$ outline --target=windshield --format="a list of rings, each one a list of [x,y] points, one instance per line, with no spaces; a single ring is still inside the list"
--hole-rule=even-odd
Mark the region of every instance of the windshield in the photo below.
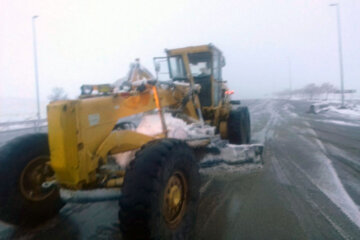
[[[174,57],[170,57],[169,60],[170,69],[171,77],[174,79],[186,79],[186,72],[184,68],[184,63],[183,65],[182,57],[180,56],[172,56]]]
[[[200,53],[188,54],[190,65],[190,70],[193,76],[196,77],[209,76],[211,73],[211,53],[209,52],[204,52]]]

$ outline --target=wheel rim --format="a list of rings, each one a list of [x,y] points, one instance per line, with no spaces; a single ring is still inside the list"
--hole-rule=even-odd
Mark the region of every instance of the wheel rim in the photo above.
[[[177,171],[170,177],[167,183],[164,194],[163,215],[167,224],[170,228],[176,228],[181,221],[184,215],[186,208],[186,204],[188,187],[186,179],[183,173],[179,171]]]
[[[49,164],[50,159],[46,156],[40,156],[30,161],[24,169],[21,174],[20,181],[20,186],[21,192],[26,199],[33,201],[40,201],[45,199],[51,195],[55,190],[54,188],[47,190],[41,187],[43,182],[53,180],[54,176],[54,173]]]

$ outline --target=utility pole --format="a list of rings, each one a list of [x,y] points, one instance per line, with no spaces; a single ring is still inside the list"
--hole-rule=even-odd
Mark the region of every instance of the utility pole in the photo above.
[[[292,96],[292,64],[291,59],[292,58],[288,57],[288,69],[289,85],[289,97],[291,100]]]
[[[37,130],[39,130],[40,118],[41,118],[40,111],[40,106],[39,87],[38,71],[37,52],[37,48],[36,33],[36,29],[35,20],[39,17],[35,15],[35,16],[32,17],[32,25],[33,39],[33,43],[34,61],[34,68],[35,78],[36,94],[37,112]]]
[[[344,99],[344,82],[343,65],[342,46],[341,30],[340,15],[340,5],[338,3],[334,3],[329,5],[329,6],[334,7],[336,7],[337,13],[337,23],[338,37],[338,41],[339,59],[340,75],[341,85],[341,108],[345,108]]]

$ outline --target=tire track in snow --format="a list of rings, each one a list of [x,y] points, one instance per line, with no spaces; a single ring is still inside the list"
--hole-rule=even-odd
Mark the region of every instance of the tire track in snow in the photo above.
[[[293,127],[286,129],[283,137],[286,139],[290,134],[298,135],[301,141],[296,143],[300,147],[295,147],[298,152],[301,148],[308,149],[303,155],[305,157],[302,162],[288,161],[291,163],[315,186],[323,193],[360,229],[360,212],[359,208],[347,192],[340,179],[331,161],[328,157],[328,152],[309,122],[308,119],[302,117],[294,118],[295,114],[289,114],[289,112],[295,109],[287,103],[283,107],[277,107],[272,104],[271,107],[272,112],[277,112],[271,115],[270,119],[264,129],[271,127],[275,127],[282,120],[286,122],[291,121],[296,121],[286,125],[289,125]],[[335,223],[323,212],[322,214],[346,240],[347,236],[338,225],[334,226]],[[281,136],[277,139],[277,135],[272,141],[282,141]],[[296,124],[300,124],[301,128],[297,128]],[[282,102],[277,102],[279,106]],[[290,143],[286,141],[285,145]],[[285,117],[279,116],[281,114]]]
[[[305,126],[307,126],[307,131],[313,138],[315,144],[319,147],[320,151],[315,152],[316,155],[311,159],[314,163],[311,168],[305,169],[298,164],[294,161],[291,161],[313,184],[331,200],[334,204],[338,206],[345,215],[355,224],[360,228],[360,212],[358,207],[352,199],[345,189],[334,168],[331,161],[327,156],[327,151],[323,144],[318,138],[317,133],[312,129],[310,124],[306,121],[304,121]],[[305,144],[314,145],[309,139],[302,135],[300,137],[304,142]]]

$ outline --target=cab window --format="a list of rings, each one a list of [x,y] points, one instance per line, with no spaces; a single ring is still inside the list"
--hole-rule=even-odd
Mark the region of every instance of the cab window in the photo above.
[[[186,79],[186,72],[184,66],[183,61],[181,56],[171,56],[173,57],[169,57],[169,64],[170,72],[172,79]]]
[[[193,77],[211,76],[211,53],[209,52],[203,52],[201,53],[188,54],[189,62],[190,66],[190,70]]]
[[[213,54],[213,74],[215,80],[216,78],[216,80],[220,81],[222,80],[221,78],[221,74],[220,55],[218,51],[214,51]]]

